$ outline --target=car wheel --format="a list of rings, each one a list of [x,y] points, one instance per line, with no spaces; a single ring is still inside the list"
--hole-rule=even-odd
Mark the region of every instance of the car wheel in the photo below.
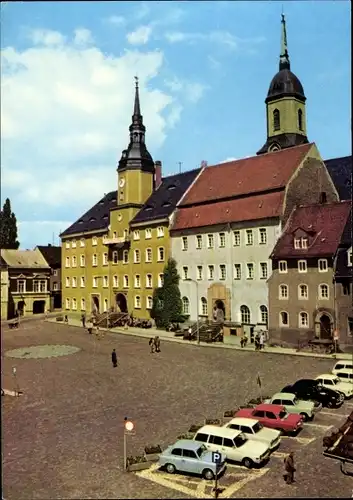
[[[252,468],[253,464],[253,461],[249,458],[244,458],[242,462],[242,463],[245,467],[249,469]]]
[[[300,415],[305,423],[306,422],[309,420],[309,416],[305,413],[300,413]]]
[[[339,395],[339,404],[343,403],[345,399],[345,397],[344,393],[340,392]]]
[[[204,469],[202,474],[205,479],[208,480],[213,480],[215,476],[212,470],[210,469]]]
[[[166,463],[166,471],[170,474],[174,474],[176,470],[176,467],[172,464],[168,463],[167,465]]]

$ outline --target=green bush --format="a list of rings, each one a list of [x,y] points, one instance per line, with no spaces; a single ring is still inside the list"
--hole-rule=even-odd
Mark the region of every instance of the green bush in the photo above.
[[[162,452],[160,445],[149,445],[144,448],[145,453],[148,454],[157,454]]]
[[[147,462],[145,456],[140,455],[142,456],[134,456],[136,457],[131,456],[127,458],[127,463],[128,467],[130,465],[142,463]]]

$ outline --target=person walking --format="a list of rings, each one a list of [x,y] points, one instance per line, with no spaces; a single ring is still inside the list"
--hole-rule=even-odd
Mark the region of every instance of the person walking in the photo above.
[[[150,353],[154,353],[155,351],[155,343],[153,338],[150,338],[149,343],[150,349]]]
[[[64,322],[68,324],[68,315],[65,315]]]
[[[284,459],[284,463],[285,471],[284,477],[287,484],[291,484],[295,482],[294,477],[294,473],[296,470],[294,460],[294,452],[290,452],[290,454]]]
[[[158,352],[159,354],[160,350],[160,340],[159,336],[156,336],[154,340],[155,348],[157,353]]]
[[[117,367],[117,355],[115,349],[113,349],[111,356],[113,367]]]
[[[86,317],[84,313],[81,315],[81,320],[83,328],[85,328],[86,321]]]
[[[263,350],[264,348],[264,343],[265,339],[263,331],[260,332],[259,341],[259,346],[260,350]]]
[[[258,332],[255,336],[254,342],[255,344],[255,349],[256,351],[260,349],[260,340]]]

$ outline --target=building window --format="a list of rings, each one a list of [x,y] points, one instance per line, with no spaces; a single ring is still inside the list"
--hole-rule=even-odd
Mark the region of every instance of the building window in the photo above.
[[[309,325],[309,318],[307,313],[305,312],[300,312],[299,315],[299,327],[301,328],[308,327]]]
[[[140,263],[140,251],[139,249],[135,249],[134,252],[134,263]]]
[[[82,276],[80,278],[80,287],[83,288],[85,287],[85,278],[86,277]]]
[[[234,264],[234,279],[239,280],[241,279],[241,264]]]
[[[158,250],[158,262],[163,262],[164,260],[164,247],[159,247]]]
[[[85,247],[85,239],[83,238],[81,239],[80,240],[80,247]]]
[[[65,267],[68,268],[70,267],[70,258],[68,255],[65,260]]]
[[[301,132],[303,129],[303,114],[301,109],[299,109],[298,112],[298,128]]]
[[[254,279],[254,264],[252,263],[247,263],[247,279],[251,280]]]
[[[350,295],[350,283],[348,282],[344,283],[342,283],[342,287],[343,295]]]
[[[106,297],[103,302],[103,310],[104,312],[108,311],[108,300]]]
[[[279,261],[279,265],[278,270],[279,268],[279,273],[287,273],[288,269],[287,268],[287,261]]]
[[[307,271],[307,264],[306,260],[299,260],[298,263],[298,272],[301,273],[306,273]]]
[[[76,256],[72,256],[72,267],[77,267],[77,261]]]
[[[260,308],[260,322],[267,325],[268,323],[268,310],[266,306],[265,305],[261,305]]]
[[[58,283],[53,283],[53,291],[58,291],[59,287],[58,289]]]
[[[188,249],[188,241],[187,237],[182,237],[182,249],[183,251],[187,251]]]
[[[281,313],[280,311],[279,320],[280,326],[288,326],[289,324],[289,316],[287,312],[282,311]]]
[[[123,253],[123,264],[127,264],[129,261],[129,255],[128,250],[124,250]]]
[[[116,275],[114,275],[113,278],[113,287],[116,288],[119,286],[118,276]]]
[[[300,238],[294,238],[294,248],[296,249],[300,249],[301,247],[300,242]]]
[[[318,262],[318,268],[319,272],[327,272],[328,270],[328,263],[327,259],[319,259]]]
[[[347,253],[347,263],[348,267],[352,267],[352,248],[350,248]]]
[[[85,299],[83,298],[81,298],[81,310],[84,311],[85,311],[86,307],[85,304]]]
[[[245,305],[242,305],[240,309],[241,315],[241,320],[242,324],[250,324],[251,317],[250,316],[250,312],[249,308]]]
[[[246,230],[246,245],[253,245],[253,231],[251,230]]]
[[[183,314],[187,315],[190,314],[190,303],[188,298],[187,297],[183,297],[181,300],[183,305]]]
[[[83,267],[85,266],[85,255],[81,254],[83,255],[80,255],[80,266]]]
[[[209,234],[208,233],[207,238],[208,249],[213,249],[214,247],[214,236],[213,234]]]
[[[66,283],[65,283],[67,288],[70,287],[70,278],[68,277],[66,277]]]
[[[114,240],[117,238],[117,233],[118,232],[114,231],[112,237]]]
[[[17,280],[17,292],[20,293],[25,293],[26,291],[26,281],[24,280]]]
[[[70,241],[66,241],[65,245],[66,249],[70,249]]]
[[[159,288],[163,287],[164,281],[164,274],[162,273],[161,272],[158,276],[158,286]]]
[[[47,290],[47,281],[45,280],[34,280],[33,283],[33,291],[37,293],[45,293]]]
[[[97,254],[93,254],[92,257],[92,264],[93,266],[97,266]]]
[[[303,249],[307,249],[308,247],[308,239],[306,238],[301,238],[301,246]]]
[[[196,279],[198,280],[202,280],[203,278],[203,266],[197,266],[197,272]]]
[[[145,230],[145,239],[151,239],[152,237],[152,230],[148,228],[148,229]]]
[[[279,287],[279,299],[288,299],[288,294],[289,296],[288,290],[288,286],[284,284],[281,284]]]
[[[273,130],[276,131],[280,130],[280,113],[278,109],[275,109],[273,112]]]
[[[112,256],[113,264],[117,264],[118,262],[118,253],[117,251],[113,251]]]
[[[153,297],[151,296],[147,296],[146,301],[146,309],[151,310],[153,306]]]
[[[151,248],[147,248],[145,252],[145,262],[149,263],[152,262],[152,250]]]
[[[347,319],[348,325],[348,332],[350,336],[353,336],[353,319],[352,317],[348,317]]]
[[[58,274],[57,270],[55,270],[57,269],[53,270],[53,276],[57,276]]]
[[[188,268],[187,266],[183,266],[182,271],[183,269],[183,273],[182,275],[184,280],[188,280],[189,279],[188,274]]]
[[[139,296],[135,296],[135,301],[134,299],[135,307],[136,309],[140,309],[141,307],[141,297]]]
[[[108,265],[108,253],[103,253],[103,260],[102,258],[103,265]]]
[[[102,242],[103,240],[103,244],[105,244],[107,240],[107,235],[103,235]]]
[[[65,307],[66,309],[70,309],[70,299],[68,298],[66,298],[65,303]]]
[[[302,300],[308,299],[308,286],[305,284],[300,284],[298,288],[298,298]]]
[[[241,243],[240,232],[239,230],[233,232],[233,242],[234,246],[240,246]]]
[[[262,279],[267,279],[268,277],[268,266],[266,262],[261,262],[263,263],[260,263],[261,276],[259,277]]]
[[[208,310],[207,299],[205,297],[201,297],[200,303],[201,307],[201,315],[206,316],[208,315]]]
[[[93,237],[92,240],[92,246],[97,246],[97,237]]]
[[[125,288],[129,288],[129,279],[128,275],[124,275],[123,283],[123,287]]]
[[[77,245],[76,240],[72,240],[72,248],[76,248]]]
[[[265,228],[260,228],[259,231],[259,243],[263,245],[263,244],[267,244],[267,232]]]
[[[196,235],[196,249],[201,249],[202,247],[202,235]]]
[[[147,274],[146,277],[146,288],[151,288],[153,287],[152,274]]]
[[[164,227],[158,227],[157,230],[157,237],[159,238],[164,237]]]
[[[93,288],[97,288],[98,284],[98,277],[93,277]]]
[[[320,284],[319,287],[319,298],[322,299],[328,299],[329,297],[329,288],[327,284]]]
[[[133,234],[133,238],[135,241],[140,240],[140,231],[138,230],[134,230]]]
[[[72,310],[77,310],[77,302],[76,298],[72,298]]]
[[[109,284],[108,276],[103,276],[103,286],[104,288],[108,288]]]
[[[141,284],[140,275],[136,274],[134,280],[134,287],[136,288],[140,288]]]
[[[214,265],[208,265],[208,280],[213,280],[214,278]]]
[[[75,288],[77,287],[77,279],[76,277],[72,277],[72,287]]]
[[[219,267],[219,279],[222,280],[226,280],[226,266],[225,264],[221,264]]]
[[[225,246],[225,233],[219,233],[219,246],[220,248],[224,248]]]

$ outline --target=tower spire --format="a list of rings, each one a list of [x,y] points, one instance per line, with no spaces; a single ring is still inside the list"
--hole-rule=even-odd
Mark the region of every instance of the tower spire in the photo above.
[[[287,40],[286,27],[286,23],[284,14],[282,12],[281,17],[282,15],[281,25],[282,23],[281,34],[281,49],[279,66],[279,70],[288,69],[289,71],[290,67],[290,62],[288,52]]]
[[[135,91],[134,110],[134,117],[141,116],[140,105],[139,93],[138,78],[139,77],[135,76]]]

